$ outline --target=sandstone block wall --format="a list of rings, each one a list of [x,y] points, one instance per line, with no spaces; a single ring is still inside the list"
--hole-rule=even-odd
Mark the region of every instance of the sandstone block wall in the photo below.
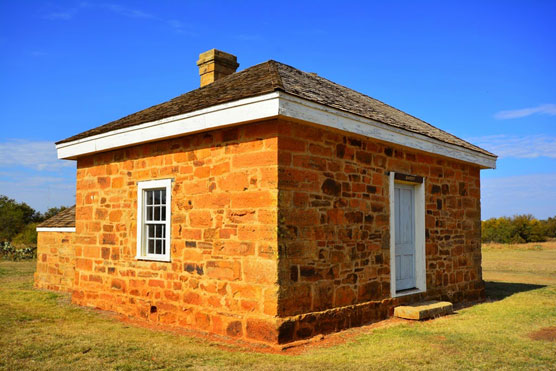
[[[276,121],[269,121],[116,150],[79,159],[77,166],[75,263],[76,271],[72,301],[78,304],[96,307],[167,324],[178,325],[229,336],[258,341],[275,342],[277,337],[276,323],[278,287],[277,282],[277,219],[278,146]],[[137,181],[172,178],[171,262],[137,261],[136,254]]]
[[[59,291],[72,291],[75,272],[75,260],[73,243],[75,233],[69,232],[38,232],[37,251],[37,269],[34,275],[34,286],[38,288]]]
[[[73,277],[72,300],[77,304],[95,307],[145,319],[255,341],[282,343],[369,323],[389,317],[395,305],[424,299],[475,300],[483,296],[480,243],[480,188],[479,167],[320,127],[276,119],[97,154],[79,159],[77,164],[76,229],[73,240],[40,232],[37,287],[51,288],[59,279],[58,287],[71,287],[69,277]],[[426,270],[427,292],[393,299],[390,295],[389,170],[426,177]],[[136,257],[137,181],[172,178],[171,263],[138,261]],[[71,244],[76,258],[57,270],[70,253],[51,249],[62,244]]]
[[[478,167],[343,133],[329,129],[297,123],[281,122],[279,132],[279,259],[280,295],[277,314],[285,320],[280,329],[281,341],[289,341],[375,321],[386,318],[397,303],[428,299],[443,299],[456,302],[479,299],[483,294],[480,241],[480,176]],[[390,288],[389,171],[422,176],[426,178],[426,293],[391,299]]]

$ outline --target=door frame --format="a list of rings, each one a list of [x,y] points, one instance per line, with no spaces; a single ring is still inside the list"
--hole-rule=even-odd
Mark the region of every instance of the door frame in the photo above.
[[[425,242],[425,179],[420,177],[402,176],[397,178],[394,172],[389,172],[389,190],[390,222],[390,281],[391,297],[396,297],[413,294],[426,291],[426,265]],[[399,292],[396,289],[395,243],[395,193],[394,189],[396,183],[410,185],[415,187],[414,196],[414,232],[415,254],[415,274],[416,288]],[[417,182],[410,179],[417,179],[421,181]],[[395,179],[400,178],[404,180]]]

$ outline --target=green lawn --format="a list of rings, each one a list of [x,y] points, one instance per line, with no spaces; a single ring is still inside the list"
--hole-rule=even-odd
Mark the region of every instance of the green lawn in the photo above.
[[[268,354],[252,352],[175,333],[151,330],[120,322],[108,315],[69,304],[68,296],[32,289],[33,262],[0,262],[0,368],[5,369],[244,369],[322,369],[400,369],[419,368],[442,369],[513,369],[517,368],[556,369],[556,341],[533,340],[527,336],[532,332],[556,325],[556,285],[554,281],[556,266],[556,249],[549,248],[531,249],[518,247],[502,249],[489,247],[484,249],[484,273],[489,299],[486,303],[459,310],[457,314],[426,322],[404,322],[372,330],[351,332],[358,334],[343,344],[310,349],[299,355]]]

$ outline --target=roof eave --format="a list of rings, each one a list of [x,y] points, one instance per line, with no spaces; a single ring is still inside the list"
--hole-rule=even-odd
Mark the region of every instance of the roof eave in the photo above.
[[[331,107],[310,101],[306,99],[286,93],[281,93],[280,116],[297,119],[302,121],[314,123],[357,134],[387,142],[450,158],[477,165],[482,169],[496,169],[497,155],[483,153],[476,151],[403,129],[399,128]]]
[[[99,152],[206,131],[224,127],[278,117],[282,117],[307,122],[361,135],[387,142],[475,164],[482,168],[496,168],[496,156],[492,156],[379,122],[317,103],[280,91],[276,91],[259,96],[243,99],[202,109],[192,112],[104,133],[56,145],[59,159],[72,159]]]
[[[279,92],[273,92],[258,96],[238,100],[213,106],[195,111],[158,120],[111,131],[68,142],[59,143],[56,146],[59,159],[74,160],[81,156],[109,150],[191,134],[270,118],[277,117]]]

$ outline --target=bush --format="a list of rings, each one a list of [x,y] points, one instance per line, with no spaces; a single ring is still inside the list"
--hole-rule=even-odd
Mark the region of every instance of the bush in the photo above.
[[[549,217],[548,219],[540,221],[543,226],[544,232],[546,236],[547,237],[552,238],[556,238],[556,217]]]
[[[9,243],[5,242],[0,244],[0,258],[2,259],[15,261],[36,259],[37,254],[37,249],[35,246],[27,247],[23,247],[19,248]]]
[[[37,233],[36,229],[37,223],[29,223],[12,239],[11,243],[17,247],[36,246],[37,244]]]
[[[547,233],[547,229],[543,222],[536,219],[531,215],[518,215],[511,217],[492,218],[482,222],[482,242],[510,243],[517,243],[540,242],[546,241]]]

